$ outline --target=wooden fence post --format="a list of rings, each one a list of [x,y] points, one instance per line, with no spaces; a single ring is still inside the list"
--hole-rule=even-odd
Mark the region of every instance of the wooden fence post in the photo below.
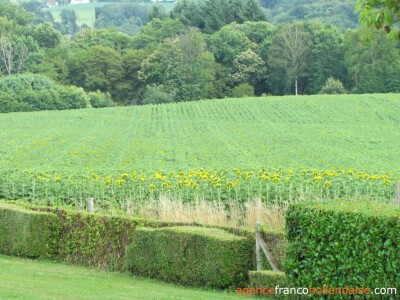
[[[395,205],[398,206],[399,206],[400,199],[400,195],[398,194],[400,194],[399,185],[399,181],[396,181],[395,194]]]
[[[258,234],[260,229],[260,225],[261,225],[259,221],[257,221],[255,229],[256,247],[256,255],[257,267],[257,271],[263,270],[262,269],[262,264],[260,252],[260,247],[259,234]]]
[[[87,201],[87,209],[88,213],[93,213],[94,211],[94,198],[90,197],[92,198],[88,198]]]
[[[256,251],[257,267],[257,271],[261,270],[262,269],[260,253],[260,248],[261,248],[265,255],[269,263],[273,270],[278,272],[280,271],[276,263],[273,258],[272,254],[269,251],[267,245],[260,235],[260,225],[261,225],[259,221],[257,221],[256,230],[255,229],[256,241]]]

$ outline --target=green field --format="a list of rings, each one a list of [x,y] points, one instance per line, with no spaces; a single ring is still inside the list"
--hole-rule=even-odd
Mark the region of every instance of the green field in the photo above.
[[[1,268],[0,277],[0,299],[27,299],[31,300],[38,299],[42,300],[49,299],[107,299],[168,300],[179,299],[208,300],[239,299],[233,292],[230,294],[219,292],[207,291],[198,289],[182,287],[147,279],[135,278],[131,275],[118,273],[104,272],[73,266],[69,266],[52,262],[36,261],[0,255],[0,264]]]
[[[66,9],[71,9],[75,10],[77,17],[77,25],[80,26],[84,24],[88,25],[89,27],[93,27],[95,19],[95,8],[103,6],[108,4],[112,4],[114,2],[94,2],[86,4],[80,4],[61,6],[46,9],[51,12],[56,22],[60,22],[61,20],[60,16],[61,10]]]
[[[189,200],[198,197],[217,200],[235,199],[242,201],[256,196],[266,200],[283,200],[305,198],[341,198],[362,197],[391,200],[394,182],[398,178],[400,167],[400,98],[398,94],[375,95],[307,96],[270,97],[216,100],[132,107],[0,114],[0,198],[9,199],[30,198],[65,204],[82,200],[89,196],[106,201],[112,200],[120,205],[127,199],[144,199],[166,194]]]
[[[84,24],[88,25],[89,27],[93,27],[95,20],[95,8],[110,4],[114,4],[117,2],[93,2],[86,4],[79,4],[69,5],[47,8],[47,10],[51,12],[56,22],[61,22],[60,16],[61,10],[66,9],[71,9],[75,10],[77,17],[77,25],[80,26]],[[167,11],[171,10],[175,3],[160,3]],[[150,3],[145,3],[145,5],[153,5]]]
[[[379,172],[400,169],[399,155],[400,151],[400,96],[396,94],[383,95],[356,95],[253,98],[190,102],[174,104],[67,111],[56,111],[0,114],[0,170],[27,169],[41,171],[56,171],[65,170],[72,174],[95,171],[100,172],[142,170],[185,170],[197,168],[235,169],[254,169],[275,166],[287,168],[299,167],[325,169],[336,167],[352,168],[373,172]]]

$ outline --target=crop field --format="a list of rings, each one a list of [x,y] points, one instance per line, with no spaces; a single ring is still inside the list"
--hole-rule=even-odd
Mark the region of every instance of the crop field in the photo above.
[[[265,201],[281,202],[300,199],[342,198],[373,199],[388,201],[393,197],[394,181],[399,177],[400,163],[400,96],[395,94],[283,97],[270,97],[214,100],[134,107],[0,114],[0,199],[22,199],[59,205],[77,205],[84,202],[87,197],[95,197],[102,206],[111,206],[125,209],[128,202],[157,198],[163,195],[188,201],[199,199],[243,202],[258,197]]]
[[[60,22],[61,20],[60,16],[61,10],[66,9],[71,9],[75,10],[77,17],[77,25],[80,26],[84,24],[92,28],[95,21],[95,8],[103,6],[110,4],[114,4],[117,2],[92,2],[85,4],[78,4],[62,6],[47,8],[47,10],[51,12],[56,22]],[[173,8],[174,3],[158,3],[161,5],[168,11]],[[143,3],[143,5],[153,5],[150,3]]]

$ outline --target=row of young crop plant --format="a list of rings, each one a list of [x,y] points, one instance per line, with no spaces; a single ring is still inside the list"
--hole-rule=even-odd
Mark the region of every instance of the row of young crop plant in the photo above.
[[[128,172],[116,172],[112,174],[102,174],[94,173],[78,176],[70,176],[66,173],[44,173],[32,172],[28,170],[15,172],[1,172],[0,177],[0,199],[6,199],[10,200],[23,199],[32,203],[49,205],[83,207],[88,197],[95,197],[98,208],[107,209],[111,208],[125,210],[130,204],[157,199],[161,196],[166,196],[171,199],[178,199],[186,201],[203,200],[227,202],[234,201],[242,203],[255,198],[261,198],[264,203],[280,203],[290,201],[320,199],[330,198],[389,201],[393,198],[395,181],[399,178],[397,173],[390,172],[383,174],[371,174],[350,169],[323,170],[309,169],[292,170],[276,168],[255,170],[200,170],[160,172],[149,173],[136,171]]]

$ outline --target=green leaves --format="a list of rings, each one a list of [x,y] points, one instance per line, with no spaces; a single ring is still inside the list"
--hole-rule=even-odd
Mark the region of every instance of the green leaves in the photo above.
[[[389,237],[399,235],[399,227],[392,224],[400,224],[400,210],[392,206],[372,203],[333,201],[334,202],[310,203],[300,203],[289,206],[287,217],[288,225],[296,221],[298,225],[288,227],[288,250],[285,265],[290,282],[292,286],[321,286],[326,285],[334,287],[347,286],[362,287],[399,286],[399,282],[395,279],[400,270],[398,263],[392,264],[398,260],[399,241]],[[314,223],[313,229],[307,224]],[[301,229],[302,235],[296,233]],[[302,255],[300,260],[298,253]]]
[[[397,30],[392,31],[392,25],[399,21],[400,15],[400,4],[398,0],[358,0],[356,4],[356,11],[360,12],[359,18],[360,22],[368,26],[373,26],[378,29],[383,29],[393,37],[400,40],[400,31],[396,29]]]

